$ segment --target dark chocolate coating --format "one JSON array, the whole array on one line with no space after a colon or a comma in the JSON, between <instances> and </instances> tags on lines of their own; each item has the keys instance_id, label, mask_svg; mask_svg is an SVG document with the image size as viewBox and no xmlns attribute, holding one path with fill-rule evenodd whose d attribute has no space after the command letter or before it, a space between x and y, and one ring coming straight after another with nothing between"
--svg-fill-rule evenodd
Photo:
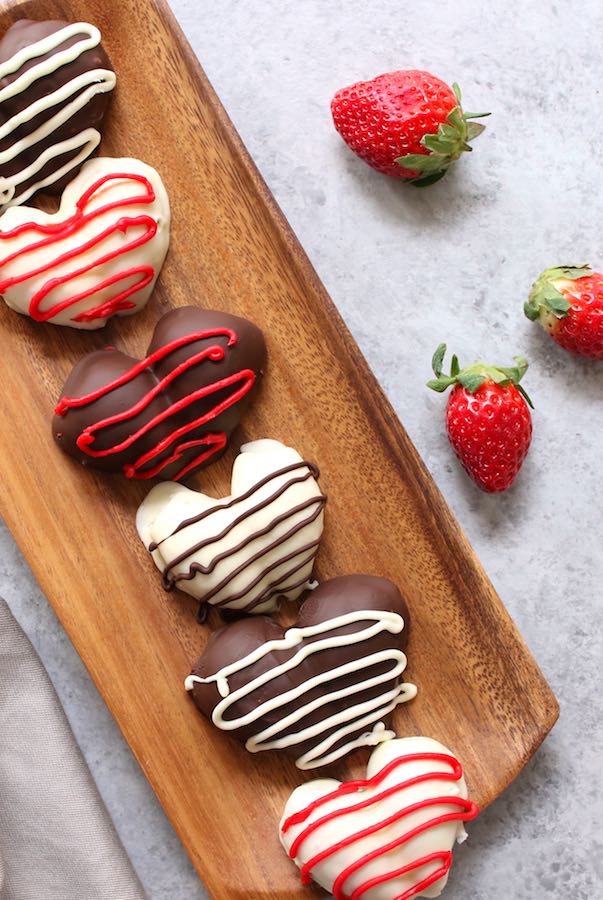
<instances>
[{"instance_id":1,"label":"dark chocolate coating","mask_svg":"<svg viewBox=\"0 0 603 900\"><path fill-rule=\"evenodd\" d=\"M167 313L157 323L147 355L185 335L216 328L232 329L239 340L227 348L228 337L220 336L194 341L170 353L154 367L147 368L130 381L82 407L71 408L63 415L54 415L52 429L53 435L60 448L85 465L111 472L122 472L124 465L133 463L180 427L207 413L222 400L231 396L237 388L236 384L209 394L169 417L138 438L129 448L105 457L93 458L78 447L76 441L84 429L130 408L153 389L158 381L192 356L210 346L220 345L225 348L224 360L205 359L181 374L140 412L97 433L93 447L99 451L119 444L175 402L206 386L246 369L251 369L256 375L256 382L241 399L204 424L186 433L182 442L196 441L208 434L223 432L229 438L250 403L265 365L266 351L263 335L258 327L246 319L215 311L204 310L197 307L181 307ZM71 398L84 396L113 381L139 361L112 348L92 352L78 361L65 383L61 396ZM183 451L178 459L164 467L158 477L169 481L204 449L197 446ZM171 455L176 445L172 443L141 469L143 473ZM223 453L223 449L213 455L204 465L214 462Z\"/></svg>"},{"instance_id":2,"label":"dark chocolate coating","mask_svg":"<svg viewBox=\"0 0 603 900\"><path fill-rule=\"evenodd\" d=\"M399 635L385 631L358 643L319 651L307 657L296 667L278 676L239 700L228 710L228 718L238 718L247 714L264 702L297 686L320 673L330 670L354 660L391 648L405 650L409 634L409 613L407 605L396 586L386 579L365 575L350 575L332 579L321 584L312 592L302 605L296 627L305 628L357 610L383 610L399 614L404 619L404 628ZM281 639L285 630L270 617L259 616L228 624L212 634L203 653L192 667L192 674L205 679L247 655L266 642ZM397 678L322 706L280 733L279 737L294 733L338 713L345 704L352 706L378 696L399 683L401 679ZM231 694L262 674L290 659L300 650L300 644L288 649L271 652L246 668L227 676ZM358 681L391 670L391 659L330 680L305 693L299 703L304 705L325 694L354 684ZM293 712L299 704L291 702L247 726L232 730L230 734L242 742ZM195 683L192 692L195 704L210 720L214 708L222 698L214 681L207 684ZM298 758L334 732L323 732L315 739L292 745L287 752ZM362 630L368 623L364 620L334 629L328 636L349 634ZM335 749L367 731L366 724L333 745ZM303 642L312 642L326 637L321 634L305 638Z\"/></svg>"},{"instance_id":3,"label":"dark chocolate coating","mask_svg":"<svg viewBox=\"0 0 603 900\"><path fill-rule=\"evenodd\" d=\"M99 68L113 70L113 66L101 44L81 53L78 58L44 77L36 80L25 90L0 103L0 125L41 98L54 92L82 73ZM46 149L72 137L90 127L100 132L103 119L112 95L110 91L95 94L88 103L48 136L20 153L15 158L0 165L0 177L9 177L31 165ZM17 52L58 31L68 25L66 21L56 20L40 22L24 19L18 21L8 30L0 41L0 64L6 62ZM63 103L49 108L22 125L0 142L0 152L5 150L40 127L74 98L70 97ZM82 35L73 35L52 52L28 61L15 72L0 80L0 89L7 87L29 69L81 40ZM32 184L43 179L61 167L81 151L80 146L48 161L45 166L30 179L18 186L18 193L22 192ZM50 193L59 194L80 169L83 163L71 169L60 179L43 190Z\"/></svg>"}]
</instances>

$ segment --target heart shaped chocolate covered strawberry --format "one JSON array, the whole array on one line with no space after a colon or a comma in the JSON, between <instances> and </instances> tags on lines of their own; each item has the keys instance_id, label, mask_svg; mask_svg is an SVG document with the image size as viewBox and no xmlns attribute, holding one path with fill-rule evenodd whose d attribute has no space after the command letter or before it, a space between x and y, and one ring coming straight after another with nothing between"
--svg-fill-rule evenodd
<instances>
[{"instance_id":1,"label":"heart shaped chocolate covered strawberry","mask_svg":"<svg viewBox=\"0 0 603 900\"><path fill-rule=\"evenodd\" d=\"M461 764L447 748L431 738L416 736L387 741L374 750L367 766L367 780L342 783L333 779L321 779L301 785L289 797L280 826L280 837L285 849L301 870L303 884L314 880L339 900L409 900L414 897L438 897L446 885L455 841L462 842L467 838L463 823L477 817L478 808L469 798Z\"/></svg>"},{"instance_id":2,"label":"heart shaped chocolate covered strawberry","mask_svg":"<svg viewBox=\"0 0 603 900\"><path fill-rule=\"evenodd\" d=\"M237 621L214 633L185 683L199 709L218 727L244 742L250 753L280 748L295 756L298 768L309 769L329 764L358 747L375 745L394 736L385 726L395 706L416 696L416 686L401 682L406 663L405 649L408 635L408 609L397 587L385 579L363 575L337 577L318 586L302 605L297 626L285 630L269 617Z\"/></svg>"},{"instance_id":3,"label":"heart shaped chocolate covered strawberry","mask_svg":"<svg viewBox=\"0 0 603 900\"><path fill-rule=\"evenodd\" d=\"M98 27L84 22L36 21L18 20L0 40L0 206L14 206L24 202L38 190L60 191L77 172L82 163L94 152L101 139L100 129L116 80L112 66L100 43L101 37Z\"/></svg>"},{"instance_id":4,"label":"heart shaped chocolate covered strawberry","mask_svg":"<svg viewBox=\"0 0 603 900\"><path fill-rule=\"evenodd\" d=\"M177 587L197 598L201 603L254 614L275 610L280 598L295 600L308 588L323 528L325 498L318 485L318 469L311 463L304 461L297 451L275 440L263 439L243 445L233 465L231 495L220 500L176 484L166 483L154 486L137 512L137 531L161 572L165 590Z\"/></svg>"},{"instance_id":5,"label":"heart shaped chocolate covered strawberry","mask_svg":"<svg viewBox=\"0 0 603 900\"><path fill-rule=\"evenodd\" d=\"M69 375L53 419L53 434L59 446L82 463L110 472L121 472L133 479L181 479L218 458L249 403L265 363L265 343L260 329L246 319L193 307L182 307L167 313L157 323L146 359L137 360L113 348L95 351L82 358Z\"/></svg>"},{"instance_id":6,"label":"heart shaped chocolate covered strawberry","mask_svg":"<svg viewBox=\"0 0 603 900\"><path fill-rule=\"evenodd\" d=\"M26 206L12 207L0 218L0 293L9 307L38 321L90 330L102 327L109 317L131 315L146 305L162 266L168 248L170 217L169 201L161 179L155 170L139 160L98 157L89 161L64 191L59 210L52 214Z\"/></svg>"}]
</instances>

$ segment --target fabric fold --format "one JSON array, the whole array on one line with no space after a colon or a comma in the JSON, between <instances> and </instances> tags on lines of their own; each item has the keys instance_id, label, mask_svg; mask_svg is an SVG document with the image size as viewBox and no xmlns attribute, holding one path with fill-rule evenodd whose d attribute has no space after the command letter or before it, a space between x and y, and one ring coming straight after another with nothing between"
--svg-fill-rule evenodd
<instances>
[{"instance_id":1,"label":"fabric fold","mask_svg":"<svg viewBox=\"0 0 603 900\"><path fill-rule=\"evenodd\" d=\"M76 741L54 688L35 650L15 620L5 602L0 597L0 900L145 900L144 892L119 839Z\"/></svg>"}]
</instances>

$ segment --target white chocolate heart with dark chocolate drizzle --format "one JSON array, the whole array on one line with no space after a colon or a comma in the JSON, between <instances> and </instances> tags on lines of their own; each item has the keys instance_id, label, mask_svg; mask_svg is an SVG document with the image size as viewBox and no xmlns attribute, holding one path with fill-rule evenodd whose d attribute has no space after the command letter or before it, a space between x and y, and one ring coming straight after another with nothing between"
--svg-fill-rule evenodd
<instances>
[{"instance_id":1,"label":"white chocolate heart with dark chocolate drizzle","mask_svg":"<svg viewBox=\"0 0 603 900\"><path fill-rule=\"evenodd\" d=\"M222 608L254 613L270 612L277 608L279 597L295 601L308 587L323 528L325 497L318 488L318 468L304 460L295 450L273 440L259 440L243 446L233 465L231 495L221 501L177 484L166 482L153 488L138 510L137 527L140 536L161 572L166 590L177 587L201 601Z\"/></svg>"}]
</instances>

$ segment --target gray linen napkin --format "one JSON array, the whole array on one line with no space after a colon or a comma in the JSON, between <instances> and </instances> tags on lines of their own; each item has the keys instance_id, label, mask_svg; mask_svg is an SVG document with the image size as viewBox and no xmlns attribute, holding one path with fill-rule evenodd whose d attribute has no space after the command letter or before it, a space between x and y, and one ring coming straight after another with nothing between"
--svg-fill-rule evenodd
<instances>
[{"instance_id":1,"label":"gray linen napkin","mask_svg":"<svg viewBox=\"0 0 603 900\"><path fill-rule=\"evenodd\" d=\"M0 597L0 900L144 900L145 895L115 831L48 676L37 654L13 617L5 602Z\"/></svg>"}]
</instances>

